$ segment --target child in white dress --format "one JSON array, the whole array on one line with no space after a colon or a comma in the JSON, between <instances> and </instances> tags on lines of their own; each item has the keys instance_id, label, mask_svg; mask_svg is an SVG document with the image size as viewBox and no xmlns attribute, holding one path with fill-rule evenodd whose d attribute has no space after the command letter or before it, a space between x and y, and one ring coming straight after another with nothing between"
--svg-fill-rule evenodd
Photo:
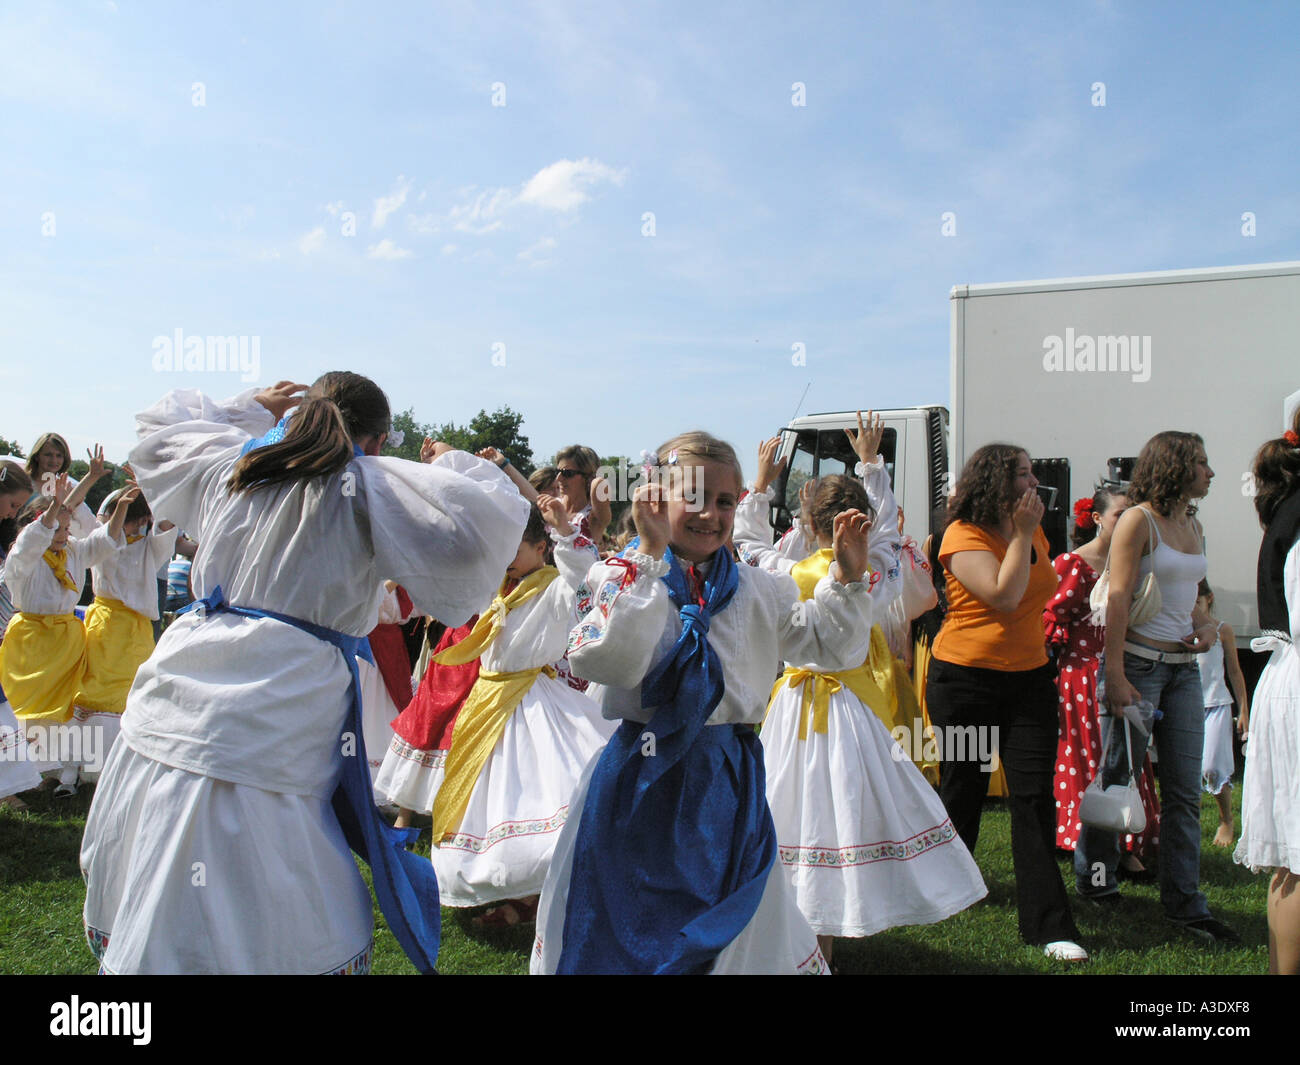
<instances>
[{"instance_id":1,"label":"child in white dress","mask_svg":"<svg viewBox=\"0 0 1300 1065\"><path fill-rule=\"evenodd\" d=\"M456 721L443 779L433 806L434 864L444 905L466 907L508 900L481 920L487 925L509 925L532 919L556 840L567 816L570 798L584 768L614 730L595 702L557 677L554 664L564 656L578 587L599 558L593 543L570 525L562 501L543 494L525 530L517 554L496 597L484 607L474 631L460 643L436 656L439 664L454 664L480 657L479 676ZM550 523L556 566L545 565Z\"/></svg>"},{"instance_id":2,"label":"child in white dress","mask_svg":"<svg viewBox=\"0 0 1300 1065\"><path fill-rule=\"evenodd\" d=\"M742 476L733 448L703 433L689 433L664 444L655 463L656 482L638 487L633 504L639 539L638 549L594 567L587 578L594 606L570 636L570 661L576 673L601 685L604 714L623 723L580 782L543 891L531 968L534 973L825 972L827 968L811 929L799 912L777 855L777 840L764 793L763 758L753 726L761 720L775 670L783 657L812 662L825 669L851 668L865 656L873 606L864 578L867 554L866 517L850 511L835 522L835 566L805 604L790 577L735 563L729 545Z\"/></svg>"},{"instance_id":3,"label":"child in white dress","mask_svg":"<svg viewBox=\"0 0 1300 1065\"><path fill-rule=\"evenodd\" d=\"M119 738L97 789L82 845L87 935L105 971L125 973L323 973L368 971L372 951L373 905L349 847L366 855L387 924L420 970L433 969L440 934L435 881L427 861L403 849L410 835L394 833L379 821L366 770L353 654L377 621L384 579L399 581L417 607L447 623L461 623L491 589L516 548L528 506L493 465L448 448L430 465L377 456L390 427L388 401L376 385L360 375L333 372L315 382L286 426L275 421L298 403L305 386L286 382L218 404L194 390L175 391L138 417L139 442L130 460L154 507L196 536L200 546L191 572L197 603L169 627L132 687Z\"/></svg>"}]
</instances>

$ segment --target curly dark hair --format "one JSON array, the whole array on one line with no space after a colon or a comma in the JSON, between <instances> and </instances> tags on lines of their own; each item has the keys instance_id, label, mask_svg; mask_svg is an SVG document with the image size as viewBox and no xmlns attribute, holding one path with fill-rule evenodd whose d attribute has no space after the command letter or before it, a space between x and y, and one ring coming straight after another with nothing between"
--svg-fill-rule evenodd
<instances>
[{"instance_id":1,"label":"curly dark hair","mask_svg":"<svg viewBox=\"0 0 1300 1065\"><path fill-rule=\"evenodd\" d=\"M1186 491L1194 479L1197 453L1204 449L1204 440L1199 434L1179 431L1165 431L1155 435L1145 444L1134 466L1128 493L1130 503L1150 502L1155 510L1163 515L1172 517L1174 508L1185 499ZM1187 504L1187 514L1195 514L1195 505Z\"/></svg>"},{"instance_id":2,"label":"curly dark hair","mask_svg":"<svg viewBox=\"0 0 1300 1065\"><path fill-rule=\"evenodd\" d=\"M867 493L861 481L845 475L835 474L820 478L810 509L810 520L815 531L821 536L833 538L834 518L844 511L856 508L874 520L875 512L869 501Z\"/></svg>"},{"instance_id":3,"label":"curly dark hair","mask_svg":"<svg viewBox=\"0 0 1300 1065\"><path fill-rule=\"evenodd\" d=\"M1015 474L1021 455L1027 453L1023 447L1004 443L992 443L984 446L975 451L966 462L947 507L948 523L958 520L987 527L997 527L1016 502L1013 486Z\"/></svg>"},{"instance_id":4,"label":"curly dark hair","mask_svg":"<svg viewBox=\"0 0 1300 1065\"><path fill-rule=\"evenodd\" d=\"M1254 503L1262 526L1267 527L1280 503L1300 488L1300 446L1292 445L1283 436L1262 444L1256 455L1253 466L1253 474L1256 492ZM1296 410L1291 431L1300 435L1300 408Z\"/></svg>"}]
</instances>

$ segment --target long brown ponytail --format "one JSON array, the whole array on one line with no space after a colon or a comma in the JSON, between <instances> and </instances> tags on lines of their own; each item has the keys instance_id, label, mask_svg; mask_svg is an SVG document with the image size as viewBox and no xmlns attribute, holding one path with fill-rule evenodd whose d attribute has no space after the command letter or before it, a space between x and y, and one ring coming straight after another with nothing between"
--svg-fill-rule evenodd
<instances>
[{"instance_id":1,"label":"long brown ponytail","mask_svg":"<svg viewBox=\"0 0 1300 1065\"><path fill-rule=\"evenodd\" d=\"M283 441L255 449L239 460L227 485L231 491L243 491L291 480L302 480L328 476L343 469L353 459L353 439L387 433L390 426L390 408L384 392L366 377L351 372L331 372L320 377L311 387L290 420Z\"/></svg>"}]
</instances>

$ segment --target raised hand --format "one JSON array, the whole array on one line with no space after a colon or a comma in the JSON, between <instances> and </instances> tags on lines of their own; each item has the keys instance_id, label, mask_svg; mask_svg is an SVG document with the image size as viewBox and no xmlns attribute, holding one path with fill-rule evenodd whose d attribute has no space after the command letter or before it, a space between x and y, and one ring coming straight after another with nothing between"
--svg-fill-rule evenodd
<instances>
[{"instance_id":1,"label":"raised hand","mask_svg":"<svg viewBox=\"0 0 1300 1065\"><path fill-rule=\"evenodd\" d=\"M84 479L93 482L102 477L106 471L107 465L105 461L102 445L96 444L93 449L87 449L88 463L88 471Z\"/></svg>"},{"instance_id":2,"label":"raised hand","mask_svg":"<svg viewBox=\"0 0 1300 1065\"><path fill-rule=\"evenodd\" d=\"M777 480L788 462L786 457L777 460L776 456L781 446L781 439L779 435L763 441L759 444L758 459L758 472L755 482L755 489L760 492L765 492L769 486Z\"/></svg>"},{"instance_id":3,"label":"raised hand","mask_svg":"<svg viewBox=\"0 0 1300 1065\"><path fill-rule=\"evenodd\" d=\"M589 496L591 511L589 519L590 527L594 539L598 542L612 521L612 490L607 478L598 475L589 484Z\"/></svg>"},{"instance_id":4,"label":"raised hand","mask_svg":"<svg viewBox=\"0 0 1300 1065\"><path fill-rule=\"evenodd\" d=\"M667 492L664 485L657 481L639 486L633 495L632 506L634 523L640 539L639 552L661 559L671 540L671 522L668 510Z\"/></svg>"},{"instance_id":5,"label":"raised hand","mask_svg":"<svg viewBox=\"0 0 1300 1065\"><path fill-rule=\"evenodd\" d=\"M489 446L482 449L477 452L475 456L491 462L496 465L501 466L505 457L499 450L494 447Z\"/></svg>"},{"instance_id":6,"label":"raised hand","mask_svg":"<svg viewBox=\"0 0 1300 1065\"><path fill-rule=\"evenodd\" d=\"M308 385L295 383L287 380L278 382L274 385L260 391L254 398L270 412L277 422L284 416L287 411L301 402L303 393L308 389Z\"/></svg>"},{"instance_id":7,"label":"raised hand","mask_svg":"<svg viewBox=\"0 0 1300 1065\"><path fill-rule=\"evenodd\" d=\"M858 428L856 432L847 428L844 431L860 461L865 465L872 464L879 453L879 447L884 431L883 418L868 410L865 424L860 410L857 414Z\"/></svg>"},{"instance_id":8,"label":"raised hand","mask_svg":"<svg viewBox=\"0 0 1300 1065\"><path fill-rule=\"evenodd\" d=\"M431 463L437 458L449 451L456 450L451 445L425 437L422 443L420 453L420 461L424 463Z\"/></svg>"},{"instance_id":9,"label":"raised hand","mask_svg":"<svg viewBox=\"0 0 1300 1065\"><path fill-rule=\"evenodd\" d=\"M841 583L852 583L860 581L866 572L868 560L868 535L873 520L857 509L850 509L835 516L833 524L833 551L840 573Z\"/></svg>"},{"instance_id":10,"label":"raised hand","mask_svg":"<svg viewBox=\"0 0 1300 1065\"><path fill-rule=\"evenodd\" d=\"M1018 501L1012 513L1012 518L1016 531L1023 534L1032 535L1034 530L1039 526L1045 512L1044 504L1036 490L1032 489L1026 491Z\"/></svg>"},{"instance_id":11,"label":"raised hand","mask_svg":"<svg viewBox=\"0 0 1300 1065\"><path fill-rule=\"evenodd\" d=\"M573 530L566 507L562 499L556 496L548 494L539 494L536 504L547 524L553 528L562 536L568 536L572 534Z\"/></svg>"}]
</instances>

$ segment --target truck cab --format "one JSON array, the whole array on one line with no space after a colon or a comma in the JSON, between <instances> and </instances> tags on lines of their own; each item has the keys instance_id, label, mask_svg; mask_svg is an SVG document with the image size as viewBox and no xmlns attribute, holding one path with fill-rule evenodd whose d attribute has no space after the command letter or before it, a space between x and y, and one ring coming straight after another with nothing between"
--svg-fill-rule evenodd
<instances>
[{"instance_id":1,"label":"truck cab","mask_svg":"<svg viewBox=\"0 0 1300 1065\"><path fill-rule=\"evenodd\" d=\"M884 420L884 433L880 446L896 499L904 511L905 532L920 543L936 527L949 488L948 465L948 410L942 406L875 411ZM771 511L771 521L778 537L788 529L797 510L799 488L806 480L833 474L852 474L858 461L844 430L857 428L857 411L813 414L794 419L782 431L781 456L787 459Z\"/></svg>"}]
</instances>

